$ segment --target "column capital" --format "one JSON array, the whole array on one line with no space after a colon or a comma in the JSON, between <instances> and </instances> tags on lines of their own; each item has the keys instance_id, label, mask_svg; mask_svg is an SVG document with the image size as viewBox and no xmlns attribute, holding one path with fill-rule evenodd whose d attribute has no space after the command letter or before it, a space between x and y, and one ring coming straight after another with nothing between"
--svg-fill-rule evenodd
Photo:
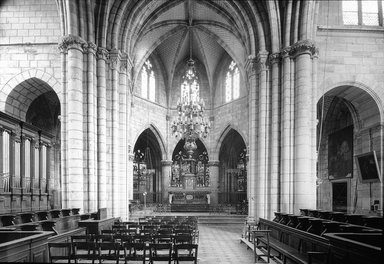
<instances>
[{"instance_id":1,"label":"column capital","mask_svg":"<svg viewBox=\"0 0 384 264\"><path fill-rule=\"evenodd\" d=\"M107 62L109 59L109 53L107 49L102 47L97 47L97 49L96 53L97 59L103 60Z\"/></svg>"},{"instance_id":2,"label":"column capital","mask_svg":"<svg viewBox=\"0 0 384 264\"><path fill-rule=\"evenodd\" d=\"M113 49L109 51L109 62L111 69L116 70L116 69L120 69L121 59L122 59L122 55L119 49Z\"/></svg>"},{"instance_id":3,"label":"column capital","mask_svg":"<svg viewBox=\"0 0 384 264\"><path fill-rule=\"evenodd\" d=\"M171 161L173 160L161 160L161 165L164 166L171 166L173 162Z\"/></svg>"},{"instance_id":4,"label":"column capital","mask_svg":"<svg viewBox=\"0 0 384 264\"><path fill-rule=\"evenodd\" d=\"M317 56L318 53L318 49L313 41L309 40L301 40L297 42L290 47L289 54L290 56L295 57L302 54L308 54L312 56Z\"/></svg>"},{"instance_id":5,"label":"column capital","mask_svg":"<svg viewBox=\"0 0 384 264\"><path fill-rule=\"evenodd\" d=\"M256 74L267 69L267 64L269 52L267 51L259 51L256 55L252 55L248 56L245 67L249 76L255 75Z\"/></svg>"},{"instance_id":6,"label":"column capital","mask_svg":"<svg viewBox=\"0 0 384 264\"><path fill-rule=\"evenodd\" d=\"M0 125L0 135L3 134L4 130L5 131L4 127Z\"/></svg>"},{"instance_id":7,"label":"column capital","mask_svg":"<svg viewBox=\"0 0 384 264\"><path fill-rule=\"evenodd\" d=\"M284 59L290 56L290 52L291 48L290 46L286 47L285 46L282 50L281 48L280 55L283 60Z\"/></svg>"},{"instance_id":8,"label":"column capital","mask_svg":"<svg viewBox=\"0 0 384 264\"><path fill-rule=\"evenodd\" d=\"M273 53L269 54L268 59L268 64L271 65L276 64L274 63L279 63L281 59L281 57L282 57L280 52L276 52L278 53Z\"/></svg>"},{"instance_id":9,"label":"column capital","mask_svg":"<svg viewBox=\"0 0 384 264\"><path fill-rule=\"evenodd\" d=\"M90 53L94 55L96 55L97 49L96 43L95 45L94 43L89 41L86 45L83 45L83 49L85 53Z\"/></svg>"},{"instance_id":10,"label":"column capital","mask_svg":"<svg viewBox=\"0 0 384 264\"><path fill-rule=\"evenodd\" d=\"M220 163L220 161L218 160L209 160L208 163L209 166L217 166L218 167Z\"/></svg>"},{"instance_id":11,"label":"column capital","mask_svg":"<svg viewBox=\"0 0 384 264\"><path fill-rule=\"evenodd\" d=\"M82 52L84 52L84 47L88 45L88 43L83 39L81 37L70 34L67 35L62 37L61 37L60 41L58 45L58 49L63 53L67 53L69 49L76 49Z\"/></svg>"}]
</instances>

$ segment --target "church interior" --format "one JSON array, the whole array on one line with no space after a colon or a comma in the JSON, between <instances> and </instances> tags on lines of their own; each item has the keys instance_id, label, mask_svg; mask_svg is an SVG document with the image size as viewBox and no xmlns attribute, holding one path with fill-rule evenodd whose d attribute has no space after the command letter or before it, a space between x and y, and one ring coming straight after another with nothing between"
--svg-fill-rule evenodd
<instances>
[{"instance_id":1,"label":"church interior","mask_svg":"<svg viewBox=\"0 0 384 264\"><path fill-rule=\"evenodd\" d=\"M154 0L1 0L0 8L0 262L52 262L51 246L63 246L53 251L70 262L76 259L75 236L117 235L122 228L145 231L145 226L174 225L169 252L169 260L178 261L175 227L188 226L193 239L188 242L191 261L202 263L213 263L205 259L203 228L200 216L240 219L238 239L250 255L250 262L291 263L378 263L383 259L384 135L384 1L380 0ZM108 255L106 261L142 261L130 258L126 244L120 236L118 253ZM141 241L144 261L154 261L157 242L152 232L151 242ZM92 261L106 255L87 252ZM103 243L93 242L101 251Z\"/></svg>"}]
</instances>

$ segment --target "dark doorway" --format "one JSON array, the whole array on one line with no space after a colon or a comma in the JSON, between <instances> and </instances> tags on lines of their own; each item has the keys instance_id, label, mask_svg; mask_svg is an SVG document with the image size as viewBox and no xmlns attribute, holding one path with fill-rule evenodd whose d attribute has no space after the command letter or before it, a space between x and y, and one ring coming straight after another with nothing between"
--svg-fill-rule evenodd
<instances>
[{"instance_id":1,"label":"dark doorway","mask_svg":"<svg viewBox=\"0 0 384 264\"><path fill-rule=\"evenodd\" d=\"M347 193L348 195L347 186L348 186L347 182L339 182L335 183L332 183L333 211L346 212L347 212Z\"/></svg>"}]
</instances>

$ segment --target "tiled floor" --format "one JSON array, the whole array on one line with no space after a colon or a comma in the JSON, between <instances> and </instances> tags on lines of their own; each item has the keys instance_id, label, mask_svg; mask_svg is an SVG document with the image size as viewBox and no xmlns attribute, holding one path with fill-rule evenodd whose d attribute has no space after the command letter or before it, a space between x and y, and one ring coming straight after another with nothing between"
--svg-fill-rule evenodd
<instances>
[{"instance_id":1,"label":"tiled floor","mask_svg":"<svg viewBox=\"0 0 384 264\"><path fill-rule=\"evenodd\" d=\"M243 225L199 225L199 250L198 254L199 264L226 263L242 263L240 264L254 263L254 258L253 251L246 248L245 244L240 244L240 239L243 227Z\"/></svg>"}]
</instances>

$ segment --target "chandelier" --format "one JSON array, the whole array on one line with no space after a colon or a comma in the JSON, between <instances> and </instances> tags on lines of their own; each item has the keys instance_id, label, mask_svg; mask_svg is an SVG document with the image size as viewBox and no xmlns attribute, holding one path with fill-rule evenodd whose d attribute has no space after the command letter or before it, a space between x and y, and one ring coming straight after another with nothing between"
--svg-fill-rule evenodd
<instances>
[{"instance_id":1,"label":"chandelier","mask_svg":"<svg viewBox=\"0 0 384 264\"><path fill-rule=\"evenodd\" d=\"M184 147L189 155L189 158L192 158L193 151L197 149L196 143L196 139L201 138L206 138L209 132L211 125L209 120L204 116L205 104L199 95L199 89L198 76L195 67L195 62L192 58L192 41L190 28L189 26L190 44L190 57L187 63L187 69L185 75L183 76L183 80L181 92L181 96L177 103L178 116L173 122L171 126L172 133L178 138L185 139L185 143Z\"/></svg>"}]
</instances>

